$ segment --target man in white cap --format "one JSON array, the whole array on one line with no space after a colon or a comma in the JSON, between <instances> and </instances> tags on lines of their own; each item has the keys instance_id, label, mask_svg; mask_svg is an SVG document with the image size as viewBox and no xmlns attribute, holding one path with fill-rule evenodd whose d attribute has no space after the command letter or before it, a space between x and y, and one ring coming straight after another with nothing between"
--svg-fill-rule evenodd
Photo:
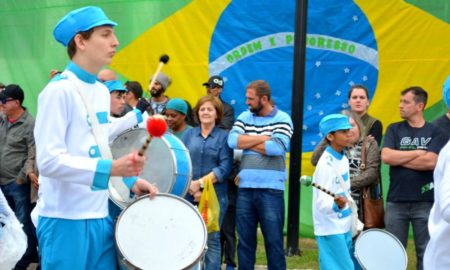
<instances>
[{"instance_id":1,"label":"man in white cap","mask_svg":"<svg viewBox=\"0 0 450 270\"><path fill-rule=\"evenodd\" d=\"M159 114L163 114L167 104L170 98L164 94L167 88L171 84L171 80L168 76L161 72L157 76L155 80L151 89L149 88L150 94L152 96L149 101L150 105L149 110L149 115ZM149 85L150 88L153 79L153 76L150 80Z\"/></svg>"},{"instance_id":2,"label":"man in white cap","mask_svg":"<svg viewBox=\"0 0 450 270\"><path fill-rule=\"evenodd\" d=\"M74 10L61 19L56 26L53 33L56 40L66 47L71 61L62 73L54 77L39 95L38 108L34 133L37 151L37 163L41 174L39 181L40 186L39 219L37 229L42 269L117 269L113 221L108 214L108 185L115 185L122 195L130 190L138 195L145 193L155 194L156 190L151 184L136 177L137 172L142 169L145 160L134 152L115 160L111 158L108 146L110 103L110 95L107 87L97 80L97 74L103 66L110 64L119 43L114 33L115 22L110 20L100 8L90 6ZM111 176L124 177L118 181L109 180ZM140 113L136 113L136 118L141 117Z\"/></svg>"}]
</instances>

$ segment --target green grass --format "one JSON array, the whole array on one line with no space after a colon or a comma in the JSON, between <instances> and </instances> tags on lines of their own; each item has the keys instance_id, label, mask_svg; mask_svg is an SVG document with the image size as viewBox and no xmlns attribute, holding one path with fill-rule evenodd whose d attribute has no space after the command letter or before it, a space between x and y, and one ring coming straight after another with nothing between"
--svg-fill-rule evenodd
<instances>
[{"instance_id":1,"label":"green grass","mask_svg":"<svg viewBox=\"0 0 450 270\"><path fill-rule=\"evenodd\" d=\"M301 252L301 256L292 256L286 257L287 269L319 269L318 264L318 253L316 241L314 239L306 238L299 238L299 248ZM256 265L267 265L267 263L264 245L264 241L261 232L258 232L258 242L256 254ZM416 269L415 265L416 263L416 259L414 247L414 242L411 240L409 240L407 249L408 261L408 270Z\"/></svg>"}]
</instances>

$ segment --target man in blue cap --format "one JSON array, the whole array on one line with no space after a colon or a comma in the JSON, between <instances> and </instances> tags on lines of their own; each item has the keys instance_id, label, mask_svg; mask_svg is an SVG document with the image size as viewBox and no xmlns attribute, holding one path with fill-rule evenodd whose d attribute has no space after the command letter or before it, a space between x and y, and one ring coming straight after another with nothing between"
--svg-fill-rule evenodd
<instances>
[{"instance_id":1,"label":"man in blue cap","mask_svg":"<svg viewBox=\"0 0 450 270\"><path fill-rule=\"evenodd\" d=\"M110 115L115 118L119 118L122 114L124 110L125 106L125 97L126 89L122 83L118 80L112 80L110 81L105 81L104 83L107 87L110 93L111 100L110 103Z\"/></svg>"},{"instance_id":2,"label":"man in blue cap","mask_svg":"<svg viewBox=\"0 0 450 270\"><path fill-rule=\"evenodd\" d=\"M351 141L350 124L347 116L340 114L332 114L324 117L320 122L319 127L320 131L328 142L328 145L317 164L313 177L315 183L338 195L336 198L333 197L317 189L313 189L313 204L312 208L313 212L314 233L318 244L320 269L355 269L353 255L351 223L352 225L352 212L348 203L346 196L350 191L349 164L348 160L344 154L343 148L350 145Z\"/></svg>"},{"instance_id":3,"label":"man in blue cap","mask_svg":"<svg viewBox=\"0 0 450 270\"><path fill-rule=\"evenodd\" d=\"M449 75L443 85L443 100L448 110L445 114L433 121L432 124L440 128L445 135L450 139L450 77Z\"/></svg>"},{"instance_id":4,"label":"man in blue cap","mask_svg":"<svg viewBox=\"0 0 450 270\"><path fill-rule=\"evenodd\" d=\"M55 76L39 95L38 108L34 133L37 151L37 163L41 173L39 181L40 185L39 220L37 229L42 269L117 269L113 222L108 215L108 186L114 186L122 198L126 198L130 189L138 195L145 193L155 194L156 190L147 182L137 178L135 174L143 168L144 158L132 153L115 160L112 159L108 145L110 106L110 95L107 87L97 80L97 74L103 66L110 64L119 43L112 28L118 24L108 18L100 8L90 6L74 10L62 18L56 26L53 33L56 40L67 48L68 55L71 60L63 72ZM137 119L142 117L141 112L134 114ZM109 180L111 176L117 176L119 180L114 179Z\"/></svg>"}]
</instances>

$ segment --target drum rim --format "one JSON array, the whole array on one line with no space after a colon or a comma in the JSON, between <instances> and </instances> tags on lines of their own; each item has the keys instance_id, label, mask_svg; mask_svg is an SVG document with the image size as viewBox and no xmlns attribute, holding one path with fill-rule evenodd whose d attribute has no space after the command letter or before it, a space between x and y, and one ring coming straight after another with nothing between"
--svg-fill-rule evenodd
<instances>
[{"instance_id":1,"label":"drum rim","mask_svg":"<svg viewBox=\"0 0 450 270\"><path fill-rule=\"evenodd\" d=\"M179 145L186 154L188 163L188 172L187 183L184 184L184 188L181 194L182 195L174 194L183 197L187 194L187 193L189 189L191 181L192 181L192 160L190 156L190 152L189 151L181 139L180 139L176 136L170 133L166 133L163 137L167 136L165 135L170 135L172 140L173 139L179 143ZM177 181L175 181L172 186L172 192L176 185L177 185ZM175 167L176 169L176 173L178 176L178 165L177 163ZM171 152L174 153L174 149L171 149ZM163 139L167 140L166 138Z\"/></svg>"},{"instance_id":2,"label":"drum rim","mask_svg":"<svg viewBox=\"0 0 450 270\"><path fill-rule=\"evenodd\" d=\"M198 263L207 250L207 240L208 234L206 226L202 217L197 208L189 202L183 198L176 195L171 194L167 193L159 193L154 196L159 197L169 197L180 201L184 203L192 209L201 221L203 231L205 236L202 245L202 249L198 255L197 253L197 258L187 266L183 269L189 269ZM114 230L114 238L117 250L117 252L121 255L123 262L136 269L140 269L135 265L131 262L129 260L125 255L117 240L118 229L118 225L126 209L130 208L134 204L141 200L148 199L150 195L146 194L146 195L141 196L135 200L130 204L123 209L117 218Z\"/></svg>"},{"instance_id":3,"label":"drum rim","mask_svg":"<svg viewBox=\"0 0 450 270\"><path fill-rule=\"evenodd\" d=\"M185 145L182 140L181 140L170 132L166 132L163 136L152 138L155 139L159 139L162 141L159 143L164 143L170 151L172 157L173 157L170 161L173 168L175 169L171 178L168 184L168 190L165 190L164 193L168 193L183 197L187 194L192 178L192 161L190 157L189 151ZM177 144L176 147L180 147L184 153L188 162L188 167L187 165L188 173L185 180L183 179L182 183L177 179L179 175L179 164L173 146L167 137L170 137L170 140L174 140ZM135 201L135 198L132 198L128 201L124 201L120 198L116 198L113 194L112 189L113 187L110 181L108 184L108 192L110 200L119 208L123 210L133 202ZM124 131L117 135L117 136L113 141L111 145L111 151L114 147L114 144L121 140L123 135L136 133L138 134L143 133L148 136L148 131L144 128L132 128ZM180 188L181 186L182 190L177 190L177 193L173 193L175 188L176 187ZM152 142L156 142L159 140L152 140ZM148 150L152 147L149 147L146 151L146 155Z\"/></svg>"},{"instance_id":4,"label":"drum rim","mask_svg":"<svg viewBox=\"0 0 450 270\"><path fill-rule=\"evenodd\" d=\"M360 233L354 243L354 251L355 257L362 267L365 269L361 260L358 256L357 244L359 239L365 234L369 233L373 231L378 231L386 234L390 236L398 243L402 250L404 255L405 263L405 268L403 269L407 269L408 261L408 256L406 251L399 239L394 235L390 232L384 229L374 228L370 228L372 229L365 230Z\"/></svg>"},{"instance_id":5,"label":"drum rim","mask_svg":"<svg viewBox=\"0 0 450 270\"><path fill-rule=\"evenodd\" d=\"M110 180L108 183L108 196L111 201L119 208L123 210L128 206L132 204L132 203L137 200L134 198L130 198L130 201L126 202L123 201L118 198L116 198L112 195L112 191L110 190L113 188ZM115 137L110 146L111 151L112 151L114 143L120 139L121 139L121 136L130 133L140 133L144 132L148 137L148 133L145 128L132 128L125 130L120 133Z\"/></svg>"}]
</instances>

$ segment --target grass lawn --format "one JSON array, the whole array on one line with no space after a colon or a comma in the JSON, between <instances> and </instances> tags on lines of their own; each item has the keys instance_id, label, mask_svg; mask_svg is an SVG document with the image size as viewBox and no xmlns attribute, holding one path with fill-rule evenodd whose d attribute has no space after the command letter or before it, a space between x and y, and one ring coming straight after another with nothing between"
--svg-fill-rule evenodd
<instances>
[{"instance_id":1,"label":"grass lawn","mask_svg":"<svg viewBox=\"0 0 450 270\"><path fill-rule=\"evenodd\" d=\"M286 257L287 267L289 269L319 269L318 264L318 253L316 241L314 239L306 238L299 238L299 247L301 252L301 256L294 256ZM263 238L261 233L259 231L258 236L258 242L256 258L256 265L267 265ZM416 269L415 265L416 261L414 246L414 242L411 240L409 240L407 251L408 259L408 270Z\"/></svg>"}]
</instances>

